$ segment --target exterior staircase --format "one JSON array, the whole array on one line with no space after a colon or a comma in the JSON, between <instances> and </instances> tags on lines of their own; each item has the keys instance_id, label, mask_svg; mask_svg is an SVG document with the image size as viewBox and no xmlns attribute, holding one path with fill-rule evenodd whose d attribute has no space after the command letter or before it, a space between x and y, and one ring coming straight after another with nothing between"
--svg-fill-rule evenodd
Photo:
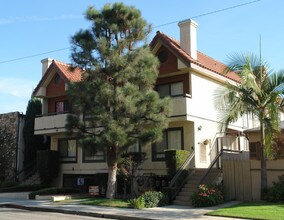
<instances>
[{"instance_id":1,"label":"exterior staircase","mask_svg":"<svg viewBox=\"0 0 284 220\"><path fill-rule=\"evenodd\" d=\"M30 185L41 184L41 180L38 172L35 172L35 173L23 181L22 181L20 185Z\"/></svg>"},{"instance_id":2,"label":"exterior staircase","mask_svg":"<svg viewBox=\"0 0 284 220\"><path fill-rule=\"evenodd\" d=\"M191 198L192 194L196 191L199 184L203 177L207 171L207 169L194 169L194 170L190 176L188 176L187 181L186 183L178 194L173 202L174 206L175 205L191 206ZM216 183L221 182L222 176L221 170L219 169L211 169L210 172L207 177L203 183L207 184L210 183Z\"/></svg>"}]
</instances>

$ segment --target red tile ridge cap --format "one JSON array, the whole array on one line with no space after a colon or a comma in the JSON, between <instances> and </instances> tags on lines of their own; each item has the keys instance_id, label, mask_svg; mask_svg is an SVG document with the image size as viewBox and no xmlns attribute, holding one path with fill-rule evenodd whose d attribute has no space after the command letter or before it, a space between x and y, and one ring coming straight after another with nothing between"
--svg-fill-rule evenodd
<instances>
[{"instance_id":1,"label":"red tile ridge cap","mask_svg":"<svg viewBox=\"0 0 284 220\"><path fill-rule=\"evenodd\" d=\"M62 65L69 67L73 67L71 66L73 65L65 63L61 61L53 59L52 62Z\"/></svg>"}]
</instances>

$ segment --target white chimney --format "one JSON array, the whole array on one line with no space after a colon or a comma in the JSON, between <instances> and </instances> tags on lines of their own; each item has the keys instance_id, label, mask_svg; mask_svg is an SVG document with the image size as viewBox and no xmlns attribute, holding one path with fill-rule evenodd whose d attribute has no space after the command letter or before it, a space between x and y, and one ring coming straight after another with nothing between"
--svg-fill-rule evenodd
<instances>
[{"instance_id":1,"label":"white chimney","mask_svg":"<svg viewBox=\"0 0 284 220\"><path fill-rule=\"evenodd\" d=\"M52 59L50 58L46 58L42 60L41 59L42 67L42 75L43 77L48 68L51 64L52 63Z\"/></svg>"},{"instance_id":2,"label":"white chimney","mask_svg":"<svg viewBox=\"0 0 284 220\"><path fill-rule=\"evenodd\" d=\"M197 60L197 43L196 30L198 26L198 24L194 21L190 19L179 22L178 24L180 28L180 45L182 49L194 59Z\"/></svg>"}]
</instances>

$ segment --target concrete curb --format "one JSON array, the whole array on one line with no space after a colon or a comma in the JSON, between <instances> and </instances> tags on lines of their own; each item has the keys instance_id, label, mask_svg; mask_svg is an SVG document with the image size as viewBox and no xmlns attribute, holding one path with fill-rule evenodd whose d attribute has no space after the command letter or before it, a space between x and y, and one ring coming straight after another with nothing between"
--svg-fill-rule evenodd
<instances>
[{"instance_id":1,"label":"concrete curb","mask_svg":"<svg viewBox=\"0 0 284 220\"><path fill-rule=\"evenodd\" d=\"M12 208L25 210L32 211L50 212L54 212L58 213L76 215L81 216L96 217L109 219L128 220L155 220L157 219L129 216L120 215L112 214L105 214L92 212L88 212L76 211L60 209L52 208L33 207L29 206L24 206L16 204L10 203L6 203L8 204L4 204L0 205L0 207Z\"/></svg>"}]
</instances>

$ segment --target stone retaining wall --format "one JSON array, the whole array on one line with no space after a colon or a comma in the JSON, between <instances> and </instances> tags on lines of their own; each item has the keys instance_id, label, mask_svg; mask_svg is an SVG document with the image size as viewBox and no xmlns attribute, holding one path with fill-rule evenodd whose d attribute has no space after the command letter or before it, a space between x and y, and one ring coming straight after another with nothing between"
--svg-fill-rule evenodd
<instances>
[{"instance_id":1,"label":"stone retaining wall","mask_svg":"<svg viewBox=\"0 0 284 220\"><path fill-rule=\"evenodd\" d=\"M24 116L18 112L10 112L12 113L0 114L0 182L6 179L6 180L14 176L15 172L21 168L21 164L18 162L22 160L23 152L23 148L21 139L22 135L22 126L24 122Z\"/></svg>"}]
</instances>

